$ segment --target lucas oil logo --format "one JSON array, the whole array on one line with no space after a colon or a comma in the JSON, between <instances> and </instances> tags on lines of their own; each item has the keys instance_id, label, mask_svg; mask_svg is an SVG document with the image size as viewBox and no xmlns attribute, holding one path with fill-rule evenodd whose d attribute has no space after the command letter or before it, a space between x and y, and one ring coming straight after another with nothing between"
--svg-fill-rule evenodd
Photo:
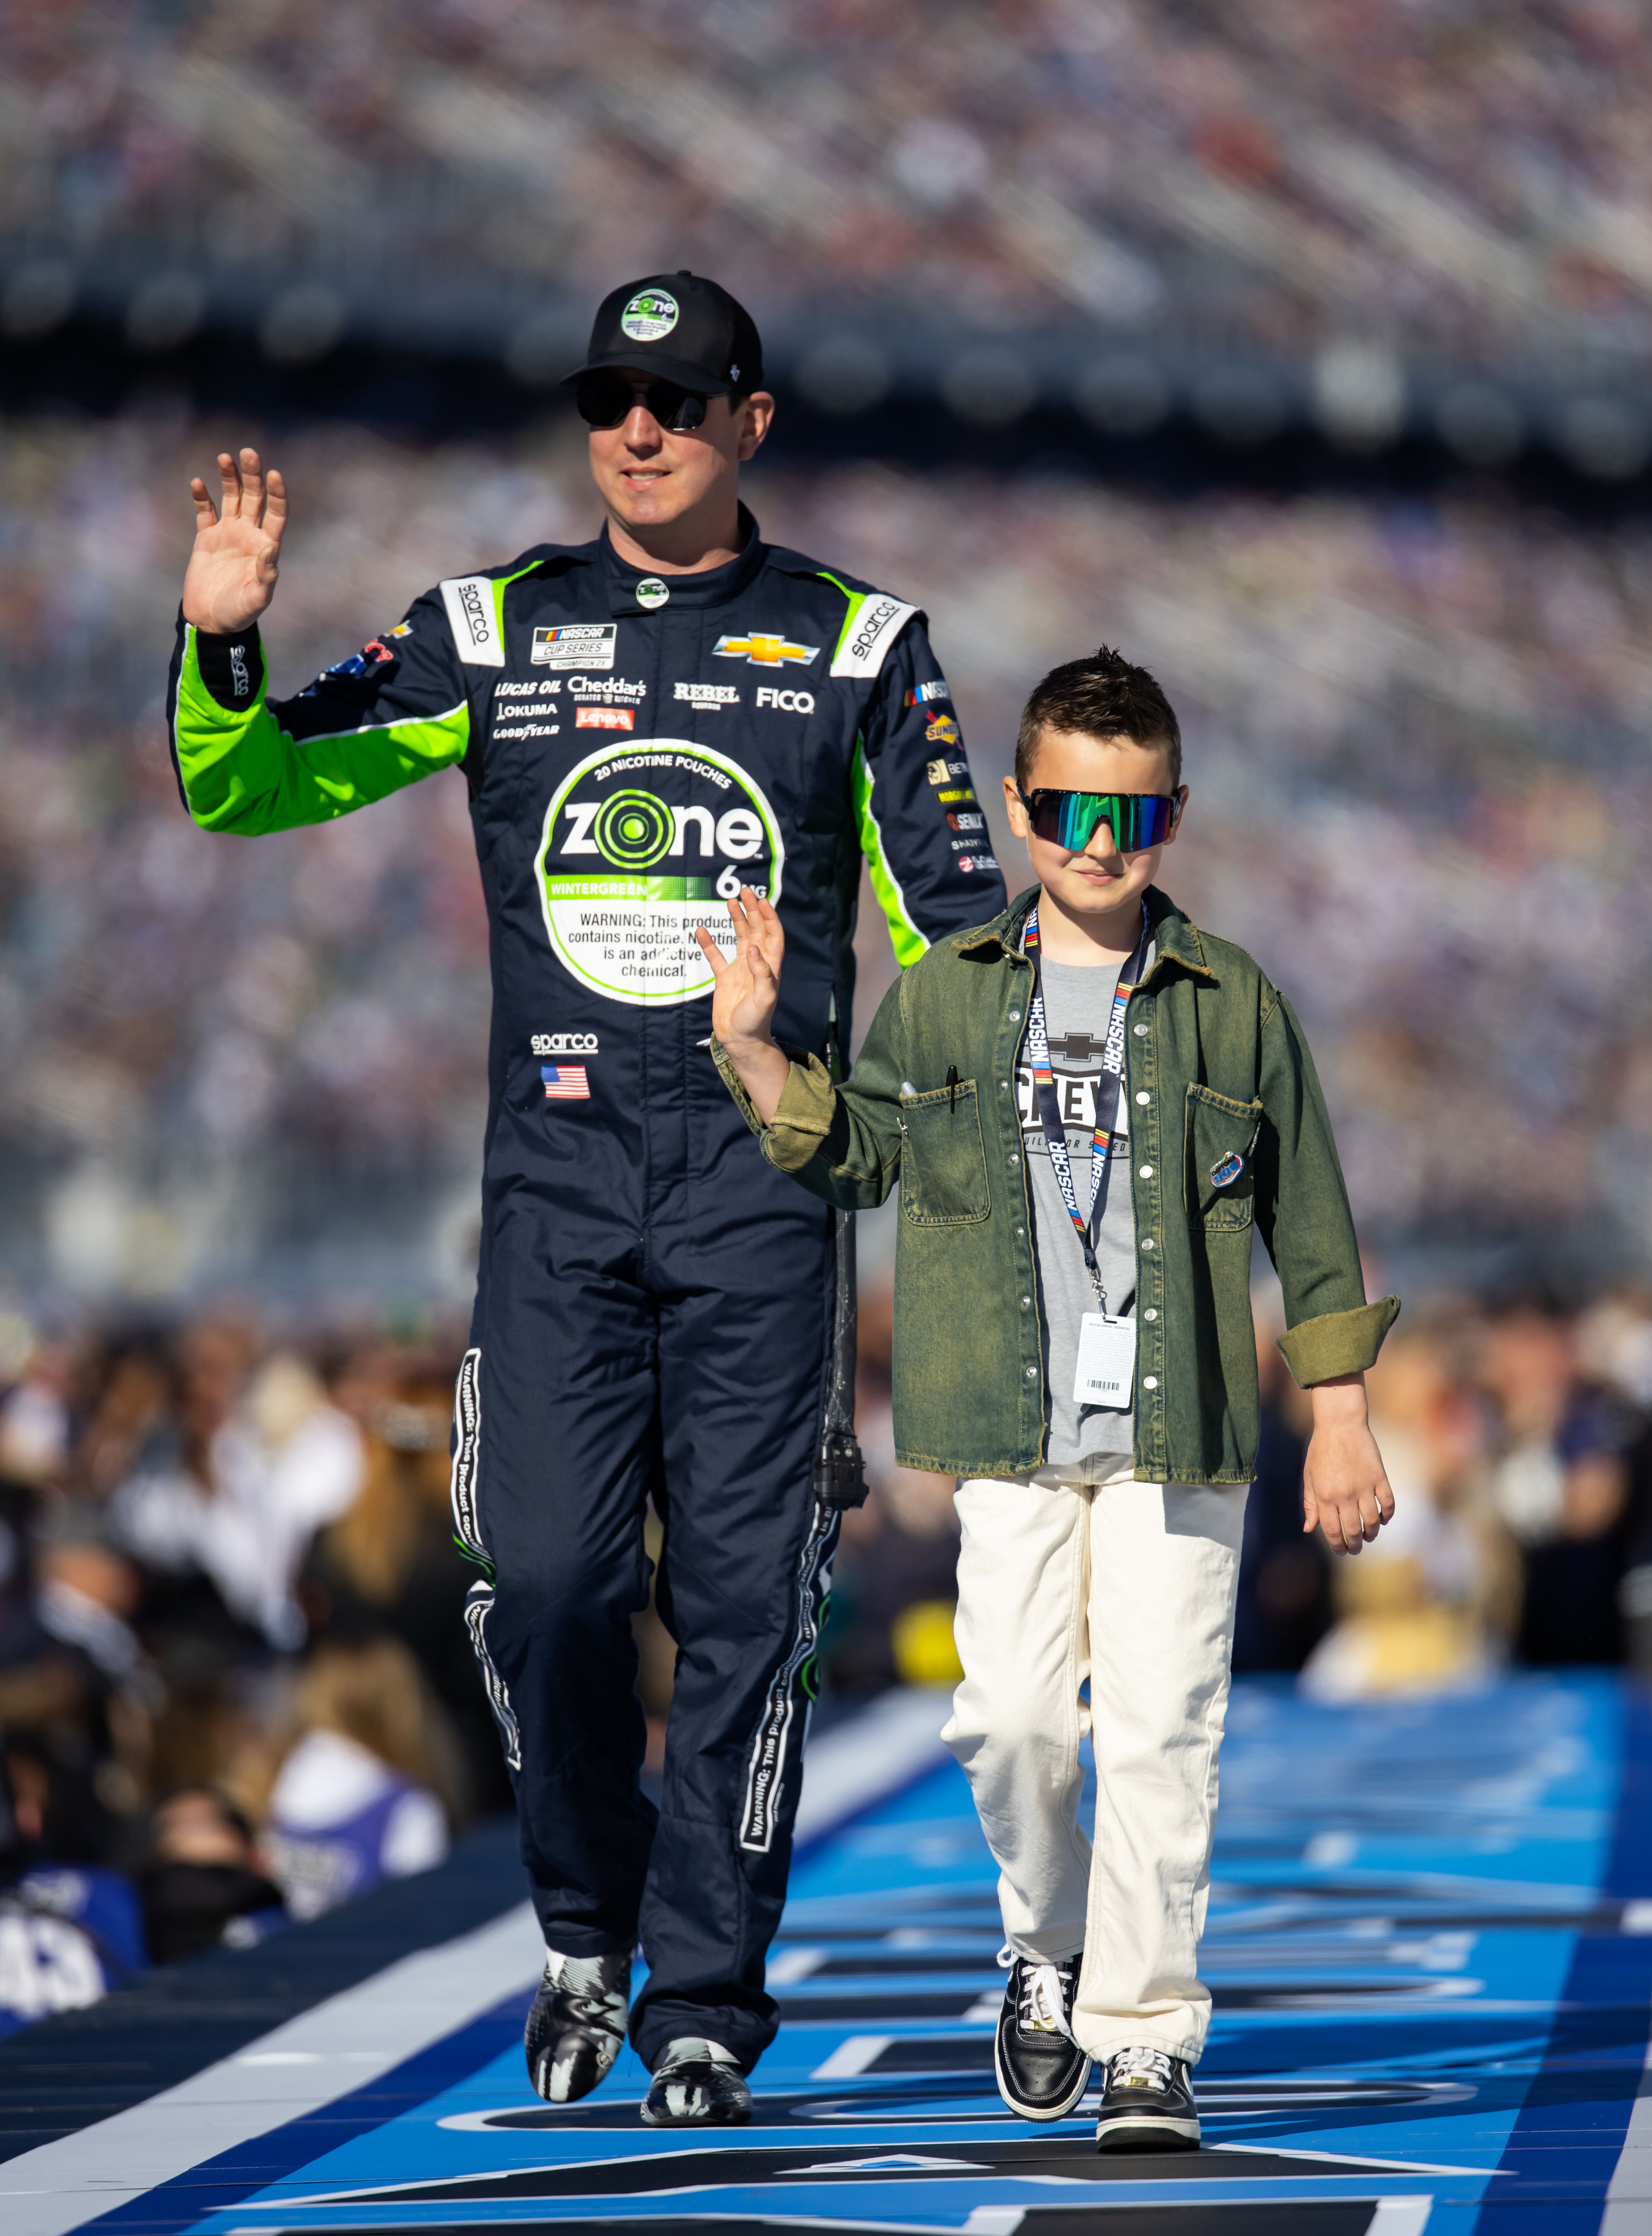
<instances>
[{"instance_id":1,"label":"lucas oil logo","mask_svg":"<svg viewBox=\"0 0 1652 2236\"><path fill-rule=\"evenodd\" d=\"M680 1003L710 993L713 976L692 934L695 925L727 930L727 903L744 885L775 901L780 898L785 848L773 813L760 786L737 762L711 748L662 738L631 748L617 740L577 765L558 787L547 809L537 865L545 924L553 952L576 979L609 998L636 1006Z\"/></svg>"}]
</instances>

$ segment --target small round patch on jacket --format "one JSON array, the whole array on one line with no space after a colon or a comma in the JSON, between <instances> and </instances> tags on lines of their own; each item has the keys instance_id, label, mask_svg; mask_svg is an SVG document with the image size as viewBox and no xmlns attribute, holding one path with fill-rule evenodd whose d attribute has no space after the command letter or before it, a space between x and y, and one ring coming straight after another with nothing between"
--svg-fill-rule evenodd
<instances>
[{"instance_id":1,"label":"small round patch on jacket","mask_svg":"<svg viewBox=\"0 0 1652 2236\"><path fill-rule=\"evenodd\" d=\"M1246 1159L1242 1153L1231 1150L1209 1169L1210 1185L1218 1189L1228 1187L1240 1177L1245 1167Z\"/></svg>"}]
</instances>

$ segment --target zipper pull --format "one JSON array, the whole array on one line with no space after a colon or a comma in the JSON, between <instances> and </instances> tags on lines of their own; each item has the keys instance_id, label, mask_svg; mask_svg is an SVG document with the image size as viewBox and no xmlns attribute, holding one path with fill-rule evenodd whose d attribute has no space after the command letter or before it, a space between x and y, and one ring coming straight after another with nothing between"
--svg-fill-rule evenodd
<instances>
[{"instance_id":1,"label":"zipper pull","mask_svg":"<svg viewBox=\"0 0 1652 2236\"><path fill-rule=\"evenodd\" d=\"M958 1076L956 1064L948 1066L944 1082L949 1091L949 1112L955 1112L957 1087L958 1082Z\"/></svg>"}]
</instances>

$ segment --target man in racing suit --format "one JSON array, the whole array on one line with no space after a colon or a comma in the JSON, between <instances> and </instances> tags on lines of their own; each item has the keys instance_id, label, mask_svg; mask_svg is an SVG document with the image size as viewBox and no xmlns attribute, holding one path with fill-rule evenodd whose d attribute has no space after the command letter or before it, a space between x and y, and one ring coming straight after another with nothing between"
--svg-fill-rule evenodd
<instances>
[{"instance_id":1,"label":"man in racing suit","mask_svg":"<svg viewBox=\"0 0 1652 2236\"><path fill-rule=\"evenodd\" d=\"M175 762L188 810L203 828L254 834L331 819L450 766L464 773L489 914L494 993L478 1299L458 1388L453 1483L457 1534L480 1570L466 1613L517 1788L523 1855L548 1956L526 2042L534 2085L554 2101L582 2095L607 2072L622 2037L638 1935L649 1970L629 2024L655 2081L643 2115L656 2121L744 2119L748 2074L777 2025L763 1966L784 1897L813 1656L838 1523L811 1488L828 1362L833 1273L832 1219L760 1159L708 1054L713 980L692 929L726 922L725 898L746 884L777 903L788 944L780 1036L803 1049L846 1054L861 852L904 963L1005 904L944 681L912 605L762 540L736 486L773 414L751 319L714 283L677 273L615 291L602 306L576 390L608 519L599 537L454 576L416 601L400 622L290 699L269 700L257 622L274 586L286 492L252 451L221 456L222 515L196 481L197 529L168 697ZM680 1650L658 1816L638 1786L645 1742L630 1619L647 1600L642 1511L650 1494L665 1525L656 1604Z\"/></svg>"}]
</instances>

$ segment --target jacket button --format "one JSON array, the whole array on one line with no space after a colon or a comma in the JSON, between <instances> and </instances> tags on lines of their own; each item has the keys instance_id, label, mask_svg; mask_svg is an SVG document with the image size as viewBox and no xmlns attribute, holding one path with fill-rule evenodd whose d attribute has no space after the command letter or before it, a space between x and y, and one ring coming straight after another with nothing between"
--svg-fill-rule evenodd
<instances>
[{"instance_id":1,"label":"jacket button","mask_svg":"<svg viewBox=\"0 0 1652 2236\"><path fill-rule=\"evenodd\" d=\"M1157 1378L1153 1376L1145 1376L1143 1379L1143 1387L1148 1390L1156 1390L1158 1385Z\"/></svg>"},{"instance_id":2,"label":"jacket button","mask_svg":"<svg viewBox=\"0 0 1652 2236\"><path fill-rule=\"evenodd\" d=\"M1141 1246L1145 1251L1152 1251L1155 1246L1154 1239L1150 1236L1142 1238Z\"/></svg>"},{"instance_id":3,"label":"jacket button","mask_svg":"<svg viewBox=\"0 0 1652 2236\"><path fill-rule=\"evenodd\" d=\"M1145 1179L1153 1177L1154 1168L1150 1164L1143 1164L1139 1169L1139 1175Z\"/></svg>"},{"instance_id":4,"label":"jacket button","mask_svg":"<svg viewBox=\"0 0 1652 2236\"><path fill-rule=\"evenodd\" d=\"M1012 1009L1007 1013L1010 1022L1019 1022L1021 1015L1020 1010Z\"/></svg>"},{"instance_id":5,"label":"jacket button","mask_svg":"<svg viewBox=\"0 0 1652 2236\"><path fill-rule=\"evenodd\" d=\"M1025 1232L1024 1227L1018 1226L1016 1229L1016 1233L1018 1239L1024 1239L1024 1235Z\"/></svg>"},{"instance_id":6,"label":"jacket button","mask_svg":"<svg viewBox=\"0 0 1652 2236\"><path fill-rule=\"evenodd\" d=\"M1137 1092L1135 1101L1138 1105L1147 1105L1150 1101L1150 1095L1146 1090Z\"/></svg>"},{"instance_id":7,"label":"jacket button","mask_svg":"<svg viewBox=\"0 0 1652 2236\"><path fill-rule=\"evenodd\" d=\"M1155 1321L1158 1316L1156 1308L1146 1308L1143 1317L1149 1321Z\"/></svg>"},{"instance_id":8,"label":"jacket button","mask_svg":"<svg viewBox=\"0 0 1652 2236\"><path fill-rule=\"evenodd\" d=\"M1020 1160L1018 1153L1010 1153L1008 1161L1010 1165L1014 1166L1019 1163Z\"/></svg>"},{"instance_id":9,"label":"jacket button","mask_svg":"<svg viewBox=\"0 0 1652 2236\"><path fill-rule=\"evenodd\" d=\"M1020 1305L1023 1309L1030 1308L1031 1300L1030 1295L1023 1295L1020 1299Z\"/></svg>"},{"instance_id":10,"label":"jacket button","mask_svg":"<svg viewBox=\"0 0 1652 2236\"><path fill-rule=\"evenodd\" d=\"M1006 1080L1000 1082L1000 1091L1008 1091L1009 1083Z\"/></svg>"},{"instance_id":11,"label":"jacket button","mask_svg":"<svg viewBox=\"0 0 1652 2236\"><path fill-rule=\"evenodd\" d=\"M1026 1378L1030 1379L1037 1378L1037 1368L1030 1365L1025 1370Z\"/></svg>"},{"instance_id":12,"label":"jacket button","mask_svg":"<svg viewBox=\"0 0 1652 2236\"><path fill-rule=\"evenodd\" d=\"M1132 1029L1136 1036L1146 1036L1149 1029L1145 1023L1137 1023Z\"/></svg>"}]
</instances>

